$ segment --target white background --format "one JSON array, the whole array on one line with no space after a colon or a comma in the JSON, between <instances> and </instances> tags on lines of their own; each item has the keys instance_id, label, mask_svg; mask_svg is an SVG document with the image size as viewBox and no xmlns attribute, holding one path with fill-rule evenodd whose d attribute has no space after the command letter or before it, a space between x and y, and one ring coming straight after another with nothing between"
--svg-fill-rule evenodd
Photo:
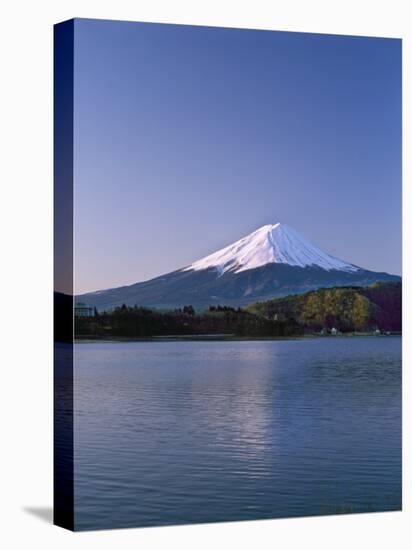
<instances>
[{"instance_id":1,"label":"white background","mask_svg":"<svg viewBox=\"0 0 412 550\"><path fill-rule=\"evenodd\" d=\"M117 530L74 534L53 526L42 516L51 517L52 493L52 120L52 25L73 16L287 30L397 37L404 38L404 195L404 275L410 271L411 255L410 187L411 115L411 18L408 12L408 1L353 0L289 0L281 2L212 0L204 1L48 0L37 2L16 0L3 4L1 22L0 106L1 150L0 250L2 299L0 305L1 431L0 540L3 548L91 548L91 544L104 548L274 548L366 548L407 548L406 536L411 518L410 440L406 436L404 448L404 512L391 513L162 528ZM404 435L408 436L411 426L411 376L407 373L411 366L411 349L406 350L405 342L410 342L411 322L404 323ZM404 280L405 311L411 297L411 283Z\"/></svg>"}]
</instances>

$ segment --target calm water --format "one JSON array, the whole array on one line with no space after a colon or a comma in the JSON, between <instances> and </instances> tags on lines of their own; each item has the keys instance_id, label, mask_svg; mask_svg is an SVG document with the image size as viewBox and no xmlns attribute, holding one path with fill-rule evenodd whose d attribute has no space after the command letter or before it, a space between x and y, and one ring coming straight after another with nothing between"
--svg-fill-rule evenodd
<instances>
[{"instance_id":1,"label":"calm water","mask_svg":"<svg viewBox=\"0 0 412 550\"><path fill-rule=\"evenodd\" d=\"M401 508L401 339L396 337L368 337L267 342L182 342L77 344L75 350L75 529L159 525L354 512L396 510Z\"/></svg>"}]
</instances>

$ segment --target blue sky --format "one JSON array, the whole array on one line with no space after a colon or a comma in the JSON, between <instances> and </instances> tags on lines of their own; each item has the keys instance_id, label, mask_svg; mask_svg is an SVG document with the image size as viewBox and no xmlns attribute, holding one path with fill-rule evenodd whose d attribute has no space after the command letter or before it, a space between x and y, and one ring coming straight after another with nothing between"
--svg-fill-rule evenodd
<instances>
[{"instance_id":1,"label":"blue sky","mask_svg":"<svg viewBox=\"0 0 412 550\"><path fill-rule=\"evenodd\" d=\"M180 268L268 223L285 222L326 251L365 268L401 274L401 40L89 20L75 21L75 293L134 283Z\"/></svg>"}]
</instances>

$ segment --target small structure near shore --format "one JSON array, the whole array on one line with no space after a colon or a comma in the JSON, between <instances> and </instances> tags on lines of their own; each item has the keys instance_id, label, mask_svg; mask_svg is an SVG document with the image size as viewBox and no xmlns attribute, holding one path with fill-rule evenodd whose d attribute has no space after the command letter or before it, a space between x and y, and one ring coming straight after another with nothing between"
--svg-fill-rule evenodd
<instances>
[{"instance_id":1,"label":"small structure near shore","mask_svg":"<svg viewBox=\"0 0 412 550\"><path fill-rule=\"evenodd\" d=\"M75 304L74 311L75 317L94 317L95 313L94 308L91 306L85 303L81 302Z\"/></svg>"}]
</instances>

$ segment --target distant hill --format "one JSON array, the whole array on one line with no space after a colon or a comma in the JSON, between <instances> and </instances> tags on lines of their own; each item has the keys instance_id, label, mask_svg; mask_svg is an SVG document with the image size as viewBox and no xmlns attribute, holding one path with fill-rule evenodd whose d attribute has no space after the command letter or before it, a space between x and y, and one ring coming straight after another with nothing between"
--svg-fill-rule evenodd
<instances>
[{"instance_id":1,"label":"distant hill","mask_svg":"<svg viewBox=\"0 0 412 550\"><path fill-rule=\"evenodd\" d=\"M293 319L307 329L313 330L330 329L334 327L342 332L371 330L376 329L387 331L402 331L402 286L400 282L378 282L366 287L353 287L323 288L300 295L293 295L253 304L246 309L250 312L271 320L278 320Z\"/></svg>"}]
</instances>

